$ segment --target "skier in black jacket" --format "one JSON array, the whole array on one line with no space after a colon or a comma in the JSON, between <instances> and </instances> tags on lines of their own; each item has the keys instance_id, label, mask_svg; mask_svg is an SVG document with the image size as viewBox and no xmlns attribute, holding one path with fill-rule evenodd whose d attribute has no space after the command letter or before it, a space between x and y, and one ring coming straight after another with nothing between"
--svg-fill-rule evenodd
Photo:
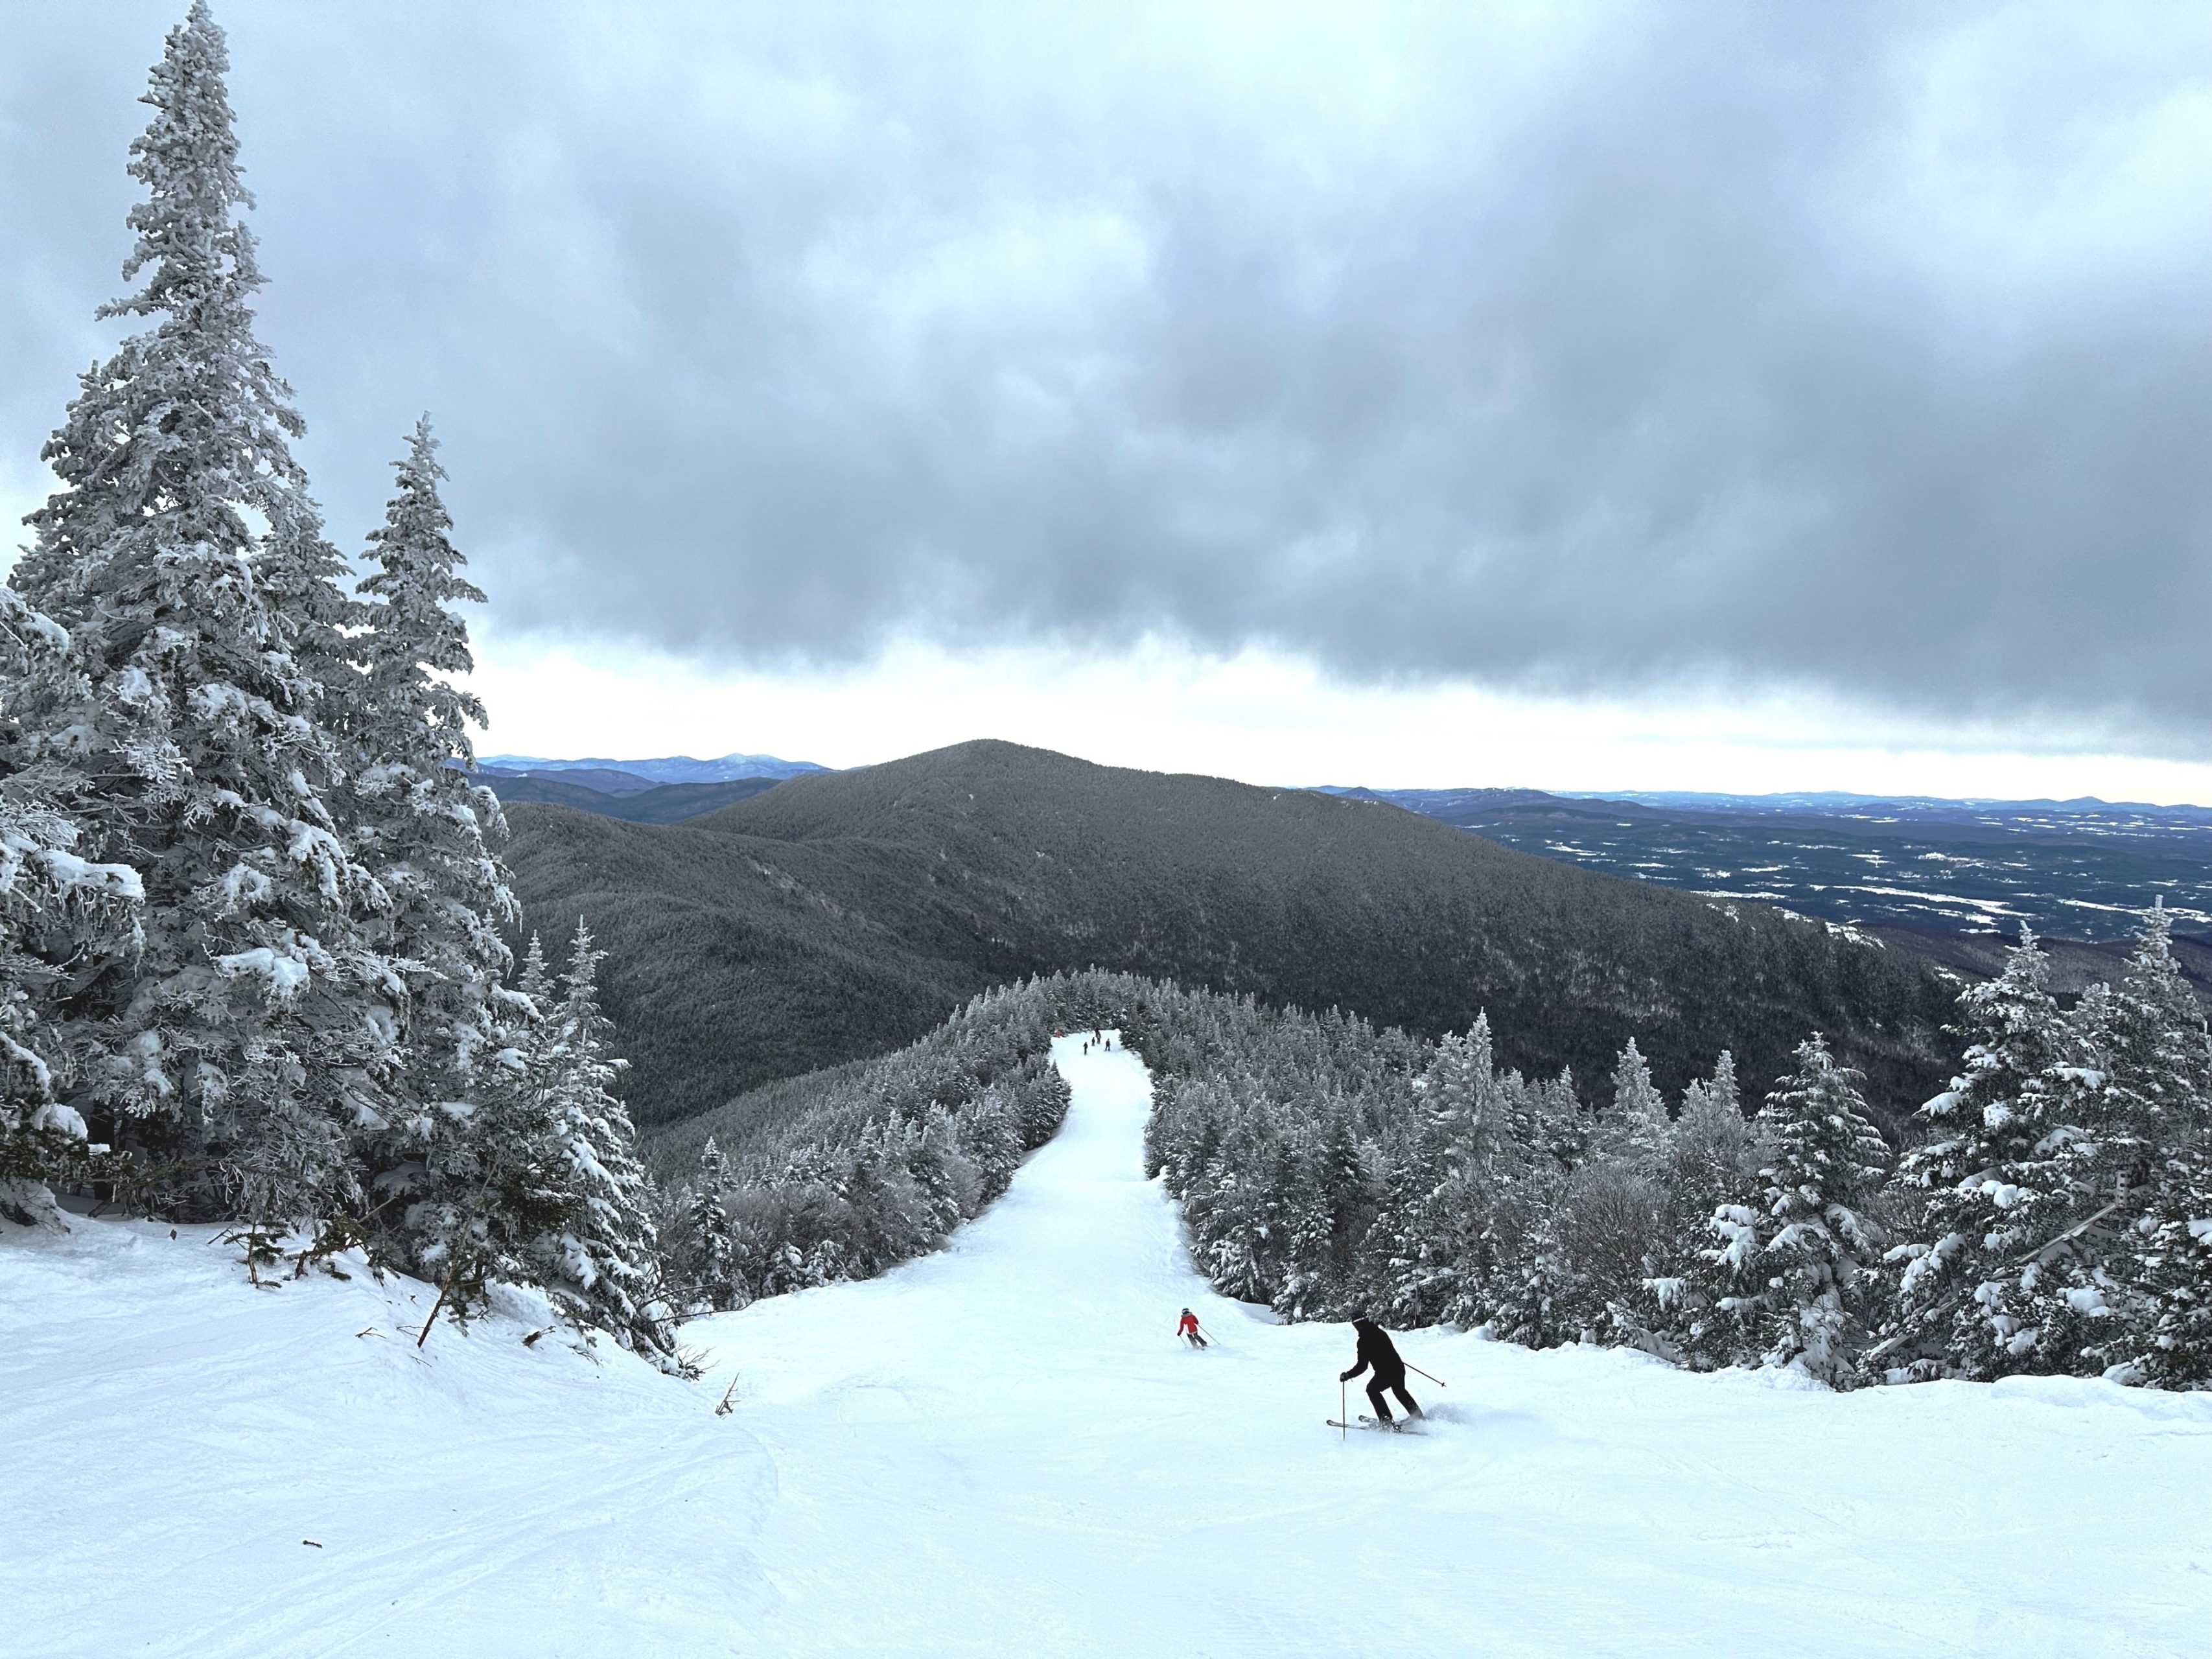
<instances>
[{"instance_id":1,"label":"skier in black jacket","mask_svg":"<svg viewBox=\"0 0 2212 1659\"><path fill-rule=\"evenodd\" d=\"M1372 1367L1373 1377L1365 1389L1379 1421L1386 1424L1394 1420L1384 1395L1394 1392L1411 1417L1420 1417L1423 1412L1406 1388L1406 1366L1388 1334L1370 1319L1361 1317L1352 1321L1358 1341L1355 1367L1340 1374L1340 1381L1347 1382Z\"/></svg>"}]
</instances>

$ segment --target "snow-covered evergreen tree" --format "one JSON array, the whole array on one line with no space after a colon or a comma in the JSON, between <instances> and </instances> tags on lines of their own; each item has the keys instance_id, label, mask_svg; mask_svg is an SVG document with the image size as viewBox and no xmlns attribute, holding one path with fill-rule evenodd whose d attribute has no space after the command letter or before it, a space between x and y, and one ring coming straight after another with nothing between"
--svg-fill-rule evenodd
<instances>
[{"instance_id":1,"label":"snow-covered evergreen tree","mask_svg":"<svg viewBox=\"0 0 2212 1659\"><path fill-rule=\"evenodd\" d=\"M1674 1358L1698 1369L1717 1368L1748 1359L1741 1323L1721 1310L1720 1304L1737 1291L1735 1273L1711 1258L1713 1217L1723 1206L1755 1204L1763 1189L1761 1146L1755 1125L1742 1114L1733 1055L1723 1050L1711 1078L1689 1083L1663 1180L1667 1194L1659 1272L1647 1287L1653 1296L1650 1329L1662 1336Z\"/></svg>"},{"instance_id":2,"label":"snow-covered evergreen tree","mask_svg":"<svg viewBox=\"0 0 2212 1659\"><path fill-rule=\"evenodd\" d=\"M709 1135L702 1146L696 1177L678 1220L684 1274L695 1289L696 1304L707 1312L744 1306L750 1297L738 1273L737 1233L728 1209L729 1176L726 1163L714 1136Z\"/></svg>"},{"instance_id":3,"label":"snow-covered evergreen tree","mask_svg":"<svg viewBox=\"0 0 2212 1659\"><path fill-rule=\"evenodd\" d=\"M14 722L0 723L0 1216L27 1224L48 1219L55 1212L50 1184L93 1173L87 1126L82 1115L59 1097L69 1065L49 1022L50 1006L82 957L101 959L136 947L143 888L137 872L125 865L89 863L79 855L77 827L52 805L52 777L40 768L23 769ZM63 677L71 672L70 635L6 587L0 587L0 675L18 684L34 663Z\"/></svg>"},{"instance_id":4,"label":"snow-covered evergreen tree","mask_svg":"<svg viewBox=\"0 0 2212 1659\"><path fill-rule=\"evenodd\" d=\"M674 1365L672 1332L662 1296L661 1273L645 1175L636 1156L635 1132L629 1114L611 1091L626 1063L607 1051L611 1024L599 1009L596 973L605 953L595 949L588 927L580 916L549 1037L538 1062L545 1070L552 1133L565 1170L566 1213L561 1228L539 1240L541 1271L533 1276L579 1323L606 1330L624 1345L665 1365Z\"/></svg>"},{"instance_id":5,"label":"snow-covered evergreen tree","mask_svg":"<svg viewBox=\"0 0 2212 1659\"><path fill-rule=\"evenodd\" d=\"M2103 1150L2112 1195L2156 1184L2161 1152L2186 1144L2204 1132L2212 1091L2212 1042L2203 1006L2172 951L2171 917L2160 903L2146 913L2125 972L2094 1018L2085 1019L2085 1035L2094 1047L2105 1115Z\"/></svg>"},{"instance_id":6,"label":"snow-covered evergreen tree","mask_svg":"<svg viewBox=\"0 0 2212 1659\"><path fill-rule=\"evenodd\" d=\"M54 1006L63 1041L77 1060L68 1100L106 1138L145 1152L164 1176L154 1200L172 1210L272 1218L331 1209L355 1195L351 1131L382 1109L396 1058L398 984L360 931L384 896L351 854L325 799L342 770L325 720L323 660L345 602L331 589L313 507L288 444L302 427L253 330L250 298L261 284L251 232L234 216L251 199L240 179L222 33L198 0L150 76L151 123L133 145L131 171L148 192L129 217L138 239L124 271L141 287L100 313L154 319L88 373L44 455L64 486L28 519L37 539L9 578L12 587L71 635L68 672L37 665L8 690L24 764L52 775L54 805L81 828L88 857L134 866L145 882L143 948L82 964Z\"/></svg>"},{"instance_id":7,"label":"snow-covered evergreen tree","mask_svg":"<svg viewBox=\"0 0 2212 1659\"><path fill-rule=\"evenodd\" d=\"M1588 1152L1591 1138L1590 1127L1581 1105L1571 1066L1563 1067L1556 1078L1533 1086L1527 1098L1526 1128L1516 1129L1516 1138L1547 1153L1560 1168L1573 1168Z\"/></svg>"},{"instance_id":8,"label":"snow-covered evergreen tree","mask_svg":"<svg viewBox=\"0 0 2212 1659\"><path fill-rule=\"evenodd\" d=\"M1423 1094L1425 1152L1434 1162L1448 1169L1463 1170L1495 1157L1509 1132L1501 1087L1495 1069L1492 1040L1486 1012L1480 1012L1468 1033L1447 1035L1439 1043L1425 1078Z\"/></svg>"},{"instance_id":9,"label":"snow-covered evergreen tree","mask_svg":"<svg viewBox=\"0 0 2212 1659\"><path fill-rule=\"evenodd\" d=\"M1685 1089L1679 1128L1684 1135L1695 1134L1704 1139L1731 1141L1746 1133L1747 1121L1741 1110L1740 1090L1732 1052L1723 1049L1717 1058L1712 1077L1692 1080Z\"/></svg>"},{"instance_id":10,"label":"snow-covered evergreen tree","mask_svg":"<svg viewBox=\"0 0 2212 1659\"><path fill-rule=\"evenodd\" d=\"M557 993L539 941L532 935L514 988L497 997L494 1044L479 1063L473 1099L435 1102L424 1109L441 1121L416 1133L424 1166L404 1188L410 1193L398 1228L412 1266L445 1286L447 1303L463 1316L482 1302L491 1282L535 1283L546 1253L542 1241L562 1230L568 1211L567 1168L555 1129L553 1073L549 1059Z\"/></svg>"},{"instance_id":11,"label":"snow-covered evergreen tree","mask_svg":"<svg viewBox=\"0 0 2212 1659\"><path fill-rule=\"evenodd\" d=\"M2074 1302L2105 1327L2086 1347L2123 1373L2170 1388L2212 1384L2212 1043L2203 1011L2172 951L2170 919L2160 904L2146 915L2127 970L2095 1022L2104 1119L2100 1177L2086 1200L2096 1206L2063 1248L2082 1260L2068 1288Z\"/></svg>"},{"instance_id":12,"label":"snow-covered evergreen tree","mask_svg":"<svg viewBox=\"0 0 2212 1659\"><path fill-rule=\"evenodd\" d=\"M2047 991L2048 959L2025 927L2001 975L1962 993L1960 1033L1968 1042L1961 1074L1920 1110L1932 1137L1899 1162L1900 1195L1908 1207L1902 1241L1889 1255L1901 1270L1887 1357L1917 1375L1954 1374L1983 1380L2019 1370L2053 1369L2054 1356L2043 1349L2063 1334L2037 1317L2043 1250L2079 1218L2095 1140L2079 1119L2087 1103L2084 1046Z\"/></svg>"},{"instance_id":13,"label":"snow-covered evergreen tree","mask_svg":"<svg viewBox=\"0 0 2212 1659\"><path fill-rule=\"evenodd\" d=\"M1529 1285L1532 1221L1555 1204L1563 1174L1542 1132L1542 1092L1516 1073L1496 1071L1486 1016L1463 1038L1445 1038L1421 1080L1419 1132L1407 1133L1387 1111L1378 1123L1370 1153L1382 1168L1378 1213L1359 1243L1353 1280L1365 1288L1354 1298L1402 1323L1490 1324L1498 1316L1503 1299L1520 1297Z\"/></svg>"},{"instance_id":14,"label":"snow-covered evergreen tree","mask_svg":"<svg viewBox=\"0 0 2212 1659\"><path fill-rule=\"evenodd\" d=\"M1865 1329L1867 1309L1875 1290L1881 1235L1868 1212L1888 1161L1887 1148L1866 1114L1859 1073L1838 1065L1817 1033L1796 1049L1797 1067L1770 1093L1759 1115L1771 1153L1757 1205L1723 1205L1715 1213L1711 1227L1719 1242L1711 1255L1735 1288L1718 1303L1721 1313L1734 1319L1765 1364L1796 1367L1831 1385L1849 1382Z\"/></svg>"},{"instance_id":15,"label":"snow-covered evergreen tree","mask_svg":"<svg viewBox=\"0 0 2212 1659\"><path fill-rule=\"evenodd\" d=\"M1632 1036L1616 1061L1611 1109L1603 1127L1603 1144L1607 1153L1625 1158L1646 1172L1657 1170L1670 1155L1674 1133L1662 1095L1652 1081L1649 1066Z\"/></svg>"},{"instance_id":16,"label":"snow-covered evergreen tree","mask_svg":"<svg viewBox=\"0 0 2212 1659\"><path fill-rule=\"evenodd\" d=\"M2127 1373L2158 1386L2181 1389L2212 1388L2212 1142L2202 1134L2166 1158L2161 1182L2130 1238L2130 1274L2136 1299L2129 1310L2136 1321Z\"/></svg>"},{"instance_id":17,"label":"snow-covered evergreen tree","mask_svg":"<svg viewBox=\"0 0 2212 1659\"><path fill-rule=\"evenodd\" d=\"M1492 1227L1499 1246L1489 1283L1480 1290L1480 1321L1500 1339L1534 1347L1552 1346L1577 1335L1566 1255L1558 1234L1568 1176L1555 1164L1527 1167L1501 1194Z\"/></svg>"},{"instance_id":18,"label":"snow-covered evergreen tree","mask_svg":"<svg viewBox=\"0 0 2212 1659\"><path fill-rule=\"evenodd\" d=\"M480 1069L495 1048L497 988L512 962L501 932L519 914L498 852L507 829L495 797L467 775L474 758L469 726L485 723L482 702L452 682L474 668L465 624L454 608L484 598L465 577L437 484L445 475L426 416L414 430L383 525L370 534L363 633L353 642L362 676L348 740L355 774L348 800L359 854L392 901L380 924L379 942L404 978L408 992L407 1064L397 1111L371 1141L379 1185L388 1193L410 1194L442 1164L435 1139L461 1132L462 1115L444 1108L479 1100L488 1082Z\"/></svg>"},{"instance_id":19,"label":"snow-covered evergreen tree","mask_svg":"<svg viewBox=\"0 0 2212 1659\"><path fill-rule=\"evenodd\" d=\"M1680 1206L1701 1235L1717 1205L1743 1197L1752 1189L1747 1183L1765 1166L1759 1132L1766 1119L1749 1120L1743 1114L1732 1054L1724 1050L1717 1058L1711 1078L1692 1080L1685 1090L1682 1113L1676 1127L1668 1182Z\"/></svg>"}]
</instances>

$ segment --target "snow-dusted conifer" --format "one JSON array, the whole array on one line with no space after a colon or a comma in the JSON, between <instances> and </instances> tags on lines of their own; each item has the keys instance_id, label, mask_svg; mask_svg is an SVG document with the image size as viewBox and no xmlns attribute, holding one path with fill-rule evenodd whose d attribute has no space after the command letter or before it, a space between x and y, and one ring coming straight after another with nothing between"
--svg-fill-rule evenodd
<instances>
[{"instance_id":1,"label":"snow-dusted conifer","mask_svg":"<svg viewBox=\"0 0 2212 1659\"><path fill-rule=\"evenodd\" d=\"M986 1086L974 1102L970 1114L970 1133L973 1152L981 1182L981 1200L987 1203L1005 1193L1020 1164L1024 1151L1020 1101L1016 1091L996 1080Z\"/></svg>"},{"instance_id":2,"label":"snow-dusted conifer","mask_svg":"<svg viewBox=\"0 0 2212 1659\"><path fill-rule=\"evenodd\" d=\"M570 1210L568 1167L556 1128L556 1070L551 1060L558 995L539 940L532 935L514 988L497 994L492 1044L478 1063L472 1099L434 1102L422 1109L438 1123L416 1133L422 1168L410 1182L400 1230L410 1263L446 1286L446 1303L463 1315L480 1304L490 1282L536 1283L550 1254L545 1241L561 1234Z\"/></svg>"},{"instance_id":3,"label":"snow-dusted conifer","mask_svg":"<svg viewBox=\"0 0 2212 1659\"><path fill-rule=\"evenodd\" d=\"M1719 1242L1711 1256L1738 1287L1718 1303L1721 1311L1735 1321L1764 1364L1796 1367L1831 1385L1848 1382L1866 1326L1865 1313L1875 1278L1881 1233L1867 1212L1888 1161L1886 1146L1866 1114L1858 1073L1837 1063L1817 1033L1796 1049L1797 1066L1769 1095L1759 1116L1772 1152L1758 1204L1721 1206L1711 1222Z\"/></svg>"},{"instance_id":4,"label":"snow-dusted conifer","mask_svg":"<svg viewBox=\"0 0 2212 1659\"><path fill-rule=\"evenodd\" d=\"M1692 1080L1685 1089L1679 1127L1685 1134L1695 1131L1703 1135L1729 1137L1744 1129L1747 1122L1741 1109L1740 1091L1732 1052L1723 1049L1717 1058L1711 1078Z\"/></svg>"},{"instance_id":5,"label":"snow-dusted conifer","mask_svg":"<svg viewBox=\"0 0 2212 1659\"><path fill-rule=\"evenodd\" d=\"M637 1159L631 1118L611 1091L626 1063L607 1051L611 1024L599 1009L596 971L604 957L580 916L545 1054L554 1136L566 1170L567 1213L561 1231L542 1241L543 1267L536 1278L579 1322L607 1330L623 1344L666 1366L675 1363L644 1171Z\"/></svg>"},{"instance_id":6,"label":"snow-dusted conifer","mask_svg":"<svg viewBox=\"0 0 2212 1659\"><path fill-rule=\"evenodd\" d=\"M1979 1380L2051 1365L2039 1349L2053 1333L2035 1317L2040 1252L2076 1218L2086 1132L2073 1118L2082 1104L2083 1047L2046 990L2048 960L2027 928L1999 976L1962 992L1960 1034L1969 1039L1961 1074L1919 1112L1932 1127L1931 1138L1899 1161L1900 1198L1918 1211L1905 1218L1905 1238L1888 1254L1901 1270L1893 1324L1884 1356L1915 1375L1956 1374Z\"/></svg>"},{"instance_id":7,"label":"snow-dusted conifer","mask_svg":"<svg viewBox=\"0 0 2212 1659\"><path fill-rule=\"evenodd\" d=\"M1498 1260L1481 1293L1481 1321L1498 1338L1534 1347L1552 1346L1575 1335L1569 1301L1569 1273L1557 1228L1567 1177L1555 1161L1529 1167L1501 1194L1492 1226L1498 1243Z\"/></svg>"},{"instance_id":8,"label":"snow-dusted conifer","mask_svg":"<svg viewBox=\"0 0 2212 1659\"><path fill-rule=\"evenodd\" d=\"M709 1134L702 1150L697 1174L679 1218L681 1245L685 1254L685 1269L697 1292L698 1302L707 1310L716 1311L745 1304L749 1290L739 1282L735 1228L727 1206L729 1180L726 1162L714 1138Z\"/></svg>"},{"instance_id":9,"label":"snow-dusted conifer","mask_svg":"<svg viewBox=\"0 0 2212 1659\"><path fill-rule=\"evenodd\" d=\"M1419 1133L1387 1156L1382 1210L1363 1252L1388 1270L1387 1306L1393 1316L1406 1322L1477 1322L1486 1316L1489 1293L1511 1248L1498 1224L1509 1189L1525 1177L1532 1154L1520 1137L1532 1133L1531 1093L1517 1074L1498 1075L1487 1013L1481 1013L1466 1035L1445 1036L1421 1080Z\"/></svg>"},{"instance_id":10,"label":"snow-dusted conifer","mask_svg":"<svg viewBox=\"0 0 2212 1659\"><path fill-rule=\"evenodd\" d=\"M2030 1205L2014 1205L2030 1218L2014 1273L1977 1297L2018 1323L2009 1368L2085 1375L2129 1374L2141 1308L2128 1289L2126 1231L2153 1204L2156 1136L2179 1117L2170 1109L2185 1099L2185 1085L2168 1067L2174 1057L2154 1033L2168 1018L2154 990L2142 981L2141 952L2120 994L2104 984L2091 985L2062 1022L2061 1054L2036 1098L2045 1130L2021 1185L2033 1194Z\"/></svg>"},{"instance_id":11,"label":"snow-dusted conifer","mask_svg":"<svg viewBox=\"0 0 2212 1659\"><path fill-rule=\"evenodd\" d=\"M2133 1235L2130 1268L2136 1299L2130 1310L2136 1320L2130 1370L2136 1378L2158 1386L2179 1389L2212 1388L2212 1142L2202 1135L2169 1156L2160 1188Z\"/></svg>"},{"instance_id":12,"label":"snow-dusted conifer","mask_svg":"<svg viewBox=\"0 0 2212 1659\"><path fill-rule=\"evenodd\" d=\"M1516 1138L1524 1138L1534 1153L1541 1152L1562 1168L1571 1168L1581 1161L1589 1150L1590 1131L1575 1085L1571 1067L1565 1066L1556 1078L1530 1086L1526 1099L1527 1120L1525 1127L1516 1129Z\"/></svg>"},{"instance_id":13,"label":"snow-dusted conifer","mask_svg":"<svg viewBox=\"0 0 2212 1659\"><path fill-rule=\"evenodd\" d=\"M2160 904L2145 916L2136 950L2098 1024L2102 1103L2106 1107L2100 1181L2083 1201L2096 1207L2067 1249L2090 1258L2067 1289L2103 1324L2124 1327L2095 1344L2095 1357L2161 1387L2201 1387L2212 1382L2212 1042L2202 1006L2172 954L2170 919Z\"/></svg>"},{"instance_id":14,"label":"snow-dusted conifer","mask_svg":"<svg viewBox=\"0 0 2212 1659\"><path fill-rule=\"evenodd\" d=\"M346 733L355 770L349 799L360 854L392 900L378 938L407 982L410 1013L401 1106L374 1143L380 1185L410 1192L441 1164L434 1138L459 1133L463 1116L445 1108L480 1100L487 1083L479 1072L494 1047L497 988L512 960L501 931L518 912L498 851L507 829L495 797L467 775L474 757L469 727L486 720L480 701L452 682L474 667L465 625L454 606L483 600L482 592L465 579L438 485L445 475L426 416L414 430L383 525L370 534L363 632L354 643L361 671L356 721Z\"/></svg>"},{"instance_id":15,"label":"snow-dusted conifer","mask_svg":"<svg viewBox=\"0 0 2212 1659\"><path fill-rule=\"evenodd\" d=\"M143 889L137 872L125 865L88 863L76 851L81 840L76 826L52 805L53 778L46 769L21 769L13 721L0 726L0 1215L24 1223L46 1220L55 1213L50 1183L89 1173L88 1128L82 1115L59 1098L68 1065L49 1023L51 1003L80 957L102 958L136 947ZM72 672L70 635L6 587L0 587L0 674L19 684L33 664L63 677Z\"/></svg>"},{"instance_id":16,"label":"snow-dusted conifer","mask_svg":"<svg viewBox=\"0 0 2212 1659\"><path fill-rule=\"evenodd\" d=\"M340 768L324 718L318 659L344 602L328 589L313 509L288 446L302 427L253 330L250 298L261 283L250 231L234 216L251 200L239 177L222 33L198 0L150 76L151 123L133 145L131 171L148 193L129 216L138 240L124 270L142 286L100 313L155 319L88 374L44 455L64 486L28 519L37 536L9 582L72 635L69 672L33 671L9 690L24 763L52 773L56 805L81 827L90 858L135 866L146 885L143 950L83 964L56 1008L65 1044L80 1060L69 1098L104 1137L147 1150L170 1173L155 1200L175 1209L270 1219L331 1208L355 1193L349 1132L382 1103L392 1060L393 982L358 930L383 896L348 849L325 799Z\"/></svg>"},{"instance_id":17,"label":"snow-dusted conifer","mask_svg":"<svg viewBox=\"0 0 2212 1659\"><path fill-rule=\"evenodd\" d=\"M1648 1064L1632 1036L1619 1057L1614 1072L1612 1107L1604 1129L1606 1149L1615 1156L1625 1157L1644 1170L1655 1170L1664 1163L1671 1150L1674 1132L1666 1110L1663 1098L1653 1083Z\"/></svg>"},{"instance_id":18,"label":"snow-dusted conifer","mask_svg":"<svg viewBox=\"0 0 2212 1659\"><path fill-rule=\"evenodd\" d=\"M1494 1065L1492 1041L1486 1012L1480 1012L1468 1033L1447 1035L1437 1045L1435 1056L1425 1073L1422 1103L1428 1154L1440 1167L1460 1171L1494 1157L1506 1131L1503 1102Z\"/></svg>"},{"instance_id":19,"label":"snow-dusted conifer","mask_svg":"<svg viewBox=\"0 0 2212 1659\"><path fill-rule=\"evenodd\" d=\"M1701 1231L1718 1203L1746 1195L1747 1183L1763 1167L1759 1131L1765 1120L1751 1121L1743 1115L1732 1053L1723 1050L1710 1079L1693 1079L1686 1088L1672 1153L1669 1186Z\"/></svg>"},{"instance_id":20,"label":"snow-dusted conifer","mask_svg":"<svg viewBox=\"0 0 2212 1659\"><path fill-rule=\"evenodd\" d=\"M1741 1324L1722 1312L1719 1304L1738 1289L1734 1273L1711 1259L1713 1217L1724 1205L1755 1206L1763 1190L1761 1148L1755 1125L1742 1114L1732 1053L1723 1051L1709 1079L1693 1079L1685 1089L1682 1110L1664 1177L1666 1243L1661 1253L1662 1271L1647 1285L1655 1302L1650 1326L1663 1334L1676 1357L1696 1368L1716 1368L1747 1358Z\"/></svg>"},{"instance_id":21,"label":"snow-dusted conifer","mask_svg":"<svg viewBox=\"0 0 2212 1659\"><path fill-rule=\"evenodd\" d=\"M2159 1155L2204 1133L2212 1091L2212 1044L2203 1009L2172 951L2171 919L2160 902L2145 914L2128 968L2087 1035L2094 1043L2106 1121L2102 1139L2113 1194L2156 1183Z\"/></svg>"}]
</instances>

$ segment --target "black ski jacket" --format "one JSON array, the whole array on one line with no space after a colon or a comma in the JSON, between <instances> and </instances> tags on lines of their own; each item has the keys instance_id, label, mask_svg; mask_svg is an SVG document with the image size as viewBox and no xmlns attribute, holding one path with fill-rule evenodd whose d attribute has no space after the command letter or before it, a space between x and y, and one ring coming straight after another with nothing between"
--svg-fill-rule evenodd
<instances>
[{"instance_id":1,"label":"black ski jacket","mask_svg":"<svg viewBox=\"0 0 2212 1659\"><path fill-rule=\"evenodd\" d=\"M1360 1320L1353 1322L1358 1338L1357 1363L1352 1370L1342 1374L1342 1380L1349 1380L1372 1367L1376 1382L1388 1386L1404 1383L1407 1368L1388 1334L1370 1321Z\"/></svg>"}]
</instances>

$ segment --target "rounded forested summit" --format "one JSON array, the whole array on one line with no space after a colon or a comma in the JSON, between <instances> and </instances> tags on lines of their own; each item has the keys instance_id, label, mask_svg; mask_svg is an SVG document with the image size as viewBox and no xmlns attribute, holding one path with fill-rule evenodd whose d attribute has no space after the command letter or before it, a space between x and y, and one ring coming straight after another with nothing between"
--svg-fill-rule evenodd
<instances>
[{"instance_id":1,"label":"rounded forested summit","mask_svg":"<svg viewBox=\"0 0 2212 1659\"><path fill-rule=\"evenodd\" d=\"M1569 1064L1594 1083L1632 1036L1670 1088L1731 1047L1754 1080L1778 1073L1808 1029L1825 1030L1884 1101L1908 1106L1936 1081L1948 991L1922 967L1756 904L1710 901L1527 855L1385 804L1210 778L1112 768L1011 743L982 739L853 771L807 775L700 818L674 825L630 824L548 806L516 805L512 859L525 908L543 927L586 915L608 951L606 993L635 1066L630 1096L642 1121L663 1123L714 1107L746 1087L909 1042L975 990L1030 973L1097 965L1319 1009L1339 1006L1431 1036L1490 1012L1505 1061L1540 1073Z\"/></svg>"}]
</instances>

